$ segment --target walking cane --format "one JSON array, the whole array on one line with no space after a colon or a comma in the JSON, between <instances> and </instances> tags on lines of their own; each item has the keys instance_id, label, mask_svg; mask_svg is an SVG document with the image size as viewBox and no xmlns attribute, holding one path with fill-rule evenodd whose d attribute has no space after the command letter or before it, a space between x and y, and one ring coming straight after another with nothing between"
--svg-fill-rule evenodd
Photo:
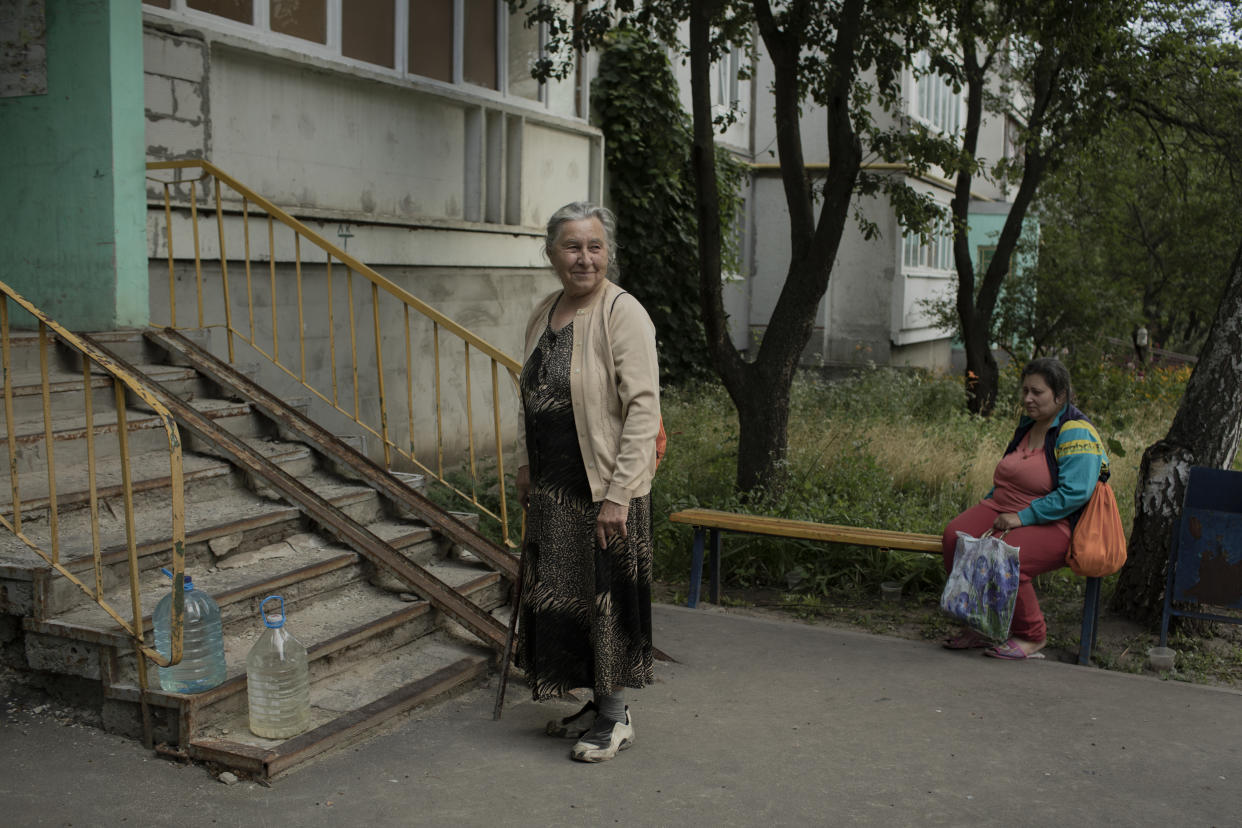
<instances>
[{"instance_id":1,"label":"walking cane","mask_svg":"<svg viewBox=\"0 0 1242 828\"><path fill-rule=\"evenodd\" d=\"M515 583L515 594L512 604L512 613L509 623L500 671L498 688L493 711L493 721L499 720L501 717L512 658L512 653L518 621L522 611L526 562L525 547L519 565L518 576Z\"/></svg>"}]
</instances>

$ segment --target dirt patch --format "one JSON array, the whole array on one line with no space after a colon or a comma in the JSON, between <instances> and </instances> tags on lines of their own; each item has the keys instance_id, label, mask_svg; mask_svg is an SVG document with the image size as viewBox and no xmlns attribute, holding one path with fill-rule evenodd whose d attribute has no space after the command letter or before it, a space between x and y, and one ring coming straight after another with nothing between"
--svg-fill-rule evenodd
<instances>
[{"instance_id":1,"label":"dirt patch","mask_svg":"<svg viewBox=\"0 0 1242 828\"><path fill-rule=\"evenodd\" d=\"M846 628L913 640L940 641L949 635L956 626L940 612L936 595L904 595L900 602L883 601L879 595L839 594L815 596L764 589L730 587L722 594L721 607L730 613ZM1211 624L1204 635L1174 635L1168 644L1178 652L1175 670L1161 673L1147 666L1147 649L1158 644L1158 632L1101 609L1096 644L1092 652L1092 664L1099 668L1242 690L1242 624ZM1046 657L1068 663L1077 663L1081 629L1082 591L1058 589L1039 596L1049 629ZM652 594L657 602L685 605L687 593L687 583L655 583Z\"/></svg>"}]
</instances>

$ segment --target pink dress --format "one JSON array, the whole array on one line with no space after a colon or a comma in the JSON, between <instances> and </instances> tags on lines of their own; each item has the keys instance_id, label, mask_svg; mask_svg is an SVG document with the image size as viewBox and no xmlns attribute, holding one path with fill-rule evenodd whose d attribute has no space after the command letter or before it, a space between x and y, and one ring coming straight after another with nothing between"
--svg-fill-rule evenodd
<instances>
[{"instance_id":1,"label":"pink dress","mask_svg":"<svg viewBox=\"0 0 1242 828\"><path fill-rule=\"evenodd\" d=\"M994 489L990 497L982 501L998 513L1017 513L1029 506L1032 501L1050 493L1053 488L1052 476L1042 447L1033 451L1029 449L1029 433L1024 437L1016 450L1003 457L996 467L993 480ZM1046 525L1057 527L1067 540L1070 536L1069 519L1061 519Z\"/></svg>"}]
</instances>

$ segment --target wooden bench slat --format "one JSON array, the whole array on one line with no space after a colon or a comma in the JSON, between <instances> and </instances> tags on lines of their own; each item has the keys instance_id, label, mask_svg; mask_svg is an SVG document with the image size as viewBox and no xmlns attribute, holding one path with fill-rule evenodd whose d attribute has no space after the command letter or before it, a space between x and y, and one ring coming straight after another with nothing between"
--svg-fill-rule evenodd
<instances>
[{"instance_id":1,"label":"wooden bench slat","mask_svg":"<svg viewBox=\"0 0 1242 828\"><path fill-rule=\"evenodd\" d=\"M941 552L941 537L937 535L862 528L764 516L744 515L709 509L688 509L671 514L668 519L672 522L738 532L778 536L826 542L843 543L885 548L936 553Z\"/></svg>"},{"instance_id":2,"label":"wooden bench slat","mask_svg":"<svg viewBox=\"0 0 1242 828\"><path fill-rule=\"evenodd\" d=\"M940 553L942 549L939 535L878 530L762 516L744 515L709 509L694 508L672 513L668 518L671 522L691 525L696 528L692 552L692 562L688 606L692 608L697 605L702 569L706 529L712 530L712 600L719 602L720 564L720 540L722 532L730 531L924 552ZM1088 666L1097 633L1102 579L1094 577L1086 580L1078 663Z\"/></svg>"}]
</instances>

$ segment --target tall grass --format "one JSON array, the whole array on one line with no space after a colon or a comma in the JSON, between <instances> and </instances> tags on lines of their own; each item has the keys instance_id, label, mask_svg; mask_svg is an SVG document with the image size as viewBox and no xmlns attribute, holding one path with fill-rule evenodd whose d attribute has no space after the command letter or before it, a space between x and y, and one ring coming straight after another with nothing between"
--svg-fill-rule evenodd
<instances>
[{"instance_id":1,"label":"tall grass","mask_svg":"<svg viewBox=\"0 0 1242 828\"><path fill-rule=\"evenodd\" d=\"M882 368L865 369L848 379L829 383L808 372L794 383L782 486L742 499L734 490L738 434L737 416L722 386L702 384L664 390L662 408L670 445L652 488L657 580L684 583L688 575L692 529L668 522L668 515L683 508L700 507L891 530L939 533L952 517L975 503L990 489L993 472L1019 416L1017 367L1002 371L1000 401L992 418L967 415L961 378ZM940 592L944 578L939 556L731 534L722 567L726 583L824 595L843 590L874 589L882 581L903 581L907 592ZM1167 432L1189 373L1188 368L1151 370L1144 376L1104 362L1075 374L1079 406L1091 417L1109 448L1113 485L1126 527L1131 526L1138 467L1144 449ZM512 528L521 527L521 512L509 477L508 503ZM448 508L459 508L458 503L434 486L427 495ZM484 518L482 531L499 541L498 523ZM495 509L500 503L495 488L478 494ZM463 471L454 479L466 487L469 479Z\"/></svg>"},{"instance_id":2,"label":"tall grass","mask_svg":"<svg viewBox=\"0 0 1242 828\"><path fill-rule=\"evenodd\" d=\"M794 384L789 429L789 449L780 486L742 500L733 489L737 443L737 416L720 386L702 385L666 391L661 402L670 445L653 489L657 579L682 582L688 574L691 529L667 522L668 513L694 506L893 530L939 533L951 518L974 503L990 489L993 470L1010 437L1018 415L1016 368L1004 373L998 411L990 419L966 415L961 379L874 367L832 384L805 373ZM885 580L900 580L914 591L939 590L944 578L938 557L750 536L729 536L722 568L727 583L825 594L841 589L873 586ZM1078 399L1109 445L1113 484L1127 528L1133 516L1133 494L1142 450L1167 432L1188 372L1156 370L1144 377L1106 366L1090 377Z\"/></svg>"}]
</instances>

